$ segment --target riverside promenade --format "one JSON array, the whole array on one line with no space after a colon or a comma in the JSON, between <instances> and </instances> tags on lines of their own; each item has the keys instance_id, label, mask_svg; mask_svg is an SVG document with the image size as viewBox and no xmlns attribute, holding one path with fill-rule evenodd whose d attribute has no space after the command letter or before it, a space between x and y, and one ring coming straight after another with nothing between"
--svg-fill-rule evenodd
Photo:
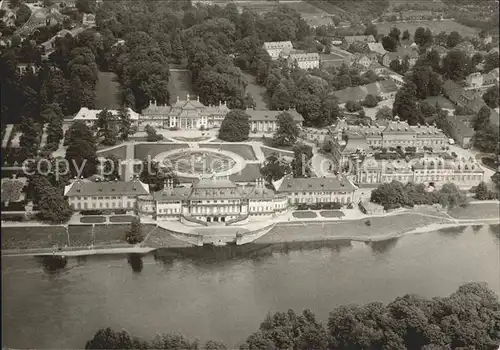
<instances>
[{"instance_id":1,"label":"riverside promenade","mask_svg":"<svg viewBox=\"0 0 500 350\"><path fill-rule=\"evenodd\" d=\"M500 224L500 206L498 201L472 201L467 208L455 208L448 211L440 211L430 207L423 207L412 209L403 209L378 215L364 215L356 209L341 210L345 216L337 218L316 217L311 219L294 217L291 211L269 220L225 227L214 226L202 227L187 226L179 222L159 222L143 219L142 224L153 229L146 231L144 242L131 246L102 245L98 247L75 247L55 254L67 256L134 253L145 254L159 248L175 249L198 246L205 244L224 245L228 243L245 244L249 243L262 244L343 240L370 242L385 240L411 234L435 231L446 228L460 226ZM54 255L52 248L2 250L2 256L20 255ZM4 223L4 227L26 227L37 228L35 224L28 225L23 223ZM37 227L48 227L43 224Z\"/></svg>"}]
</instances>

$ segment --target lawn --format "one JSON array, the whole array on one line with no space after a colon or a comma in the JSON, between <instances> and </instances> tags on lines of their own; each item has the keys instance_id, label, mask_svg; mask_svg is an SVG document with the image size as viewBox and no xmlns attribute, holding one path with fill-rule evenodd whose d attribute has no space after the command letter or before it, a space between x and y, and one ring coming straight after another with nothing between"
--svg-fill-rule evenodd
<instances>
[{"instance_id":1,"label":"lawn","mask_svg":"<svg viewBox=\"0 0 500 350\"><path fill-rule=\"evenodd\" d=\"M258 2L254 2L256 3L244 3L238 6L241 6L250 9L255 12L261 14L273 11L273 9L277 7L277 4L274 2L264 3Z\"/></svg>"},{"instance_id":2,"label":"lawn","mask_svg":"<svg viewBox=\"0 0 500 350\"><path fill-rule=\"evenodd\" d=\"M97 156L106 158L112 155L118 159L127 159L126 151L127 147L126 145L122 145L114 148L108 148L97 151Z\"/></svg>"},{"instance_id":3,"label":"lawn","mask_svg":"<svg viewBox=\"0 0 500 350\"><path fill-rule=\"evenodd\" d=\"M52 226L50 227L2 227L1 244L2 249L25 249L46 248L50 248L55 245L64 246L68 244L66 231L64 227L59 227Z\"/></svg>"},{"instance_id":4,"label":"lawn","mask_svg":"<svg viewBox=\"0 0 500 350\"><path fill-rule=\"evenodd\" d=\"M257 160L255 154L251 145L243 144L239 144L227 143L217 144L212 143L208 144L200 144L199 147L204 148L219 149L227 151L232 152L240 156L246 160Z\"/></svg>"},{"instance_id":5,"label":"lawn","mask_svg":"<svg viewBox=\"0 0 500 350\"><path fill-rule=\"evenodd\" d=\"M492 219L496 218L498 219L500 211L500 205L497 203L479 203L475 204L471 204L464 208L460 207L454 208L448 211L449 215L457 219Z\"/></svg>"},{"instance_id":6,"label":"lawn","mask_svg":"<svg viewBox=\"0 0 500 350\"><path fill-rule=\"evenodd\" d=\"M94 245L98 245L102 246L104 245L119 244L128 245L125 240L125 235L126 231L130 229L130 224L117 224L115 225L96 225L94 229Z\"/></svg>"},{"instance_id":7,"label":"lawn","mask_svg":"<svg viewBox=\"0 0 500 350\"><path fill-rule=\"evenodd\" d=\"M257 84L256 79L253 75L247 73L243 73L244 77L246 78L248 83L246 91L248 93L252 96L256 104L256 109L265 109L267 108L267 104L265 100L266 98L266 89L262 86Z\"/></svg>"},{"instance_id":8,"label":"lawn","mask_svg":"<svg viewBox=\"0 0 500 350\"><path fill-rule=\"evenodd\" d=\"M240 172L229 176L229 180L236 182L252 182L254 181L261 176L260 169L260 164L247 164L244 169Z\"/></svg>"},{"instance_id":9,"label":"lawn","mask_svg":"<svg viewBox=\"0 0 500 350\"><path fill-rule=\"evenodd\" d=\"M85 216L80 218L80 222L83 223L102 223L106 222L106 218L102 216Z\"/></svg>"},{"instance_id":10,"label":"lawn","mask_svg":"<svg viewBox=\"0 0 500 350\"><path fill-rule=\"evenodd\" d=\"M344 216L344 214L342 211L336 210L325 210L320 212L320 216L327 218L339 218Z\"/></svg>"},{"instance_id":11,"label":"lawn","mask_svg":"<svg viewBox=\"0 0 500 350\"><path fill-rule=\"evenodd\" d=\"M161 153L177 149L188 148L188 144L174 144L176 143L169 144L146 143L142 144L138 144L134 146L134 155L135 159L146 160L149 154L153 159L157 155Z\"/></svg>"},{"instance_id":12,"label":"lawn","mask_svg":"<svg viewBox=\"0 0 500 350\"><path fill-rule=\"evenodd\" d=\"M175 103L178 96L180 100L185 100L188 94L190 94L192 99L195 95L192 87L191 80L191 71L174 71L170 70L170 78L168 84L168 90L170 93L170 102Z\"/></svg>"},{"instance_id":13,"label":"lawn","mask_svg":"<svg viewBox=\"0 0 500 350\"><path fill-rule=\"evenodd\" d=\"M389 33L391 28L396 27L402 31L408 30L412 36L415 32L418 27L429 28L435 35L442 31L449 33L453 31L457 31L459 33L463 36L468 36L472 37L476 36L479 31L477 29L465 26L461 24L451 20L446 20L444 21L423 21L415 22L393 23L390 22L376 23L378 33L385 34Z\"/></svg>"},{"instance_id":14,"label":"lawn","mask_svg":"<svg viewBox=\"0 0 500 350\"><path fill-rule=\"evenodd\" d=\"M150 230L145 230L143 226L144 235L147 236L144 242L143 241L144 246L155 248L177 248L190 247L194 245L183 241L176 238L169 233L169 231L159 227L153 228L152 224Z\"/></svg>"},{"instance_id":15,"label":"lawn","mask_svg":"<svg viewBox=\"0 0 500 350\"><path fill-rule=\"evenodd\" d=\"M96 87L96 102L95 100L96 109L120 109L120 88L119 84L116 80L117 78L114 73L106 72L98 72L98 81Z\"/></svg>"},{"instance_id":16,"label":"lawn","mask_svg":"<svg viewBox=\"0 0 500 350\"><path fill-rule=\"evenodd\" d=\"M261 146L261 149L263 153L266 158L271 155L273 154L277 154L280 157L294 157L294 153L291 151L284 150L280 150L272 148L265 146Z\"/></svg>"},{"instance_id":17,"label":"lawn","mask_svg":"<svg viewBox=\"0 0 500 350\"><path fill-rule=\"evenodd\" d=\"M91 245L93 241L92 232L92 225L70 225L68 229L69 233L70 246L75 247L87 247Z\"/></svg>"},{"instance_id":18,"label":"lawn","mask_svg":"<svg viewBox=\"0 0 500 350\"><path fill-rule=\"evenodd\" d=\"M451 101L446 98L442 96L433 96L426 98L424 101L433 106L437 103L441 108L446 109L453 109L453 111L456 107Z\"/></svg>"},{"instance_id":19,"label":"lawn","mask_svg":"<svg viewBox=\"0 0 500 350\"><path fill-rule=\"evenodd\" d=\"M134 216L128 215L121 215L119 216L110 216L109 219L110 222L119 222L130 223L134 218Z\"/></svg>"},{"instance_id":20,"label":"lawn","mask_svg":"<svg viewBox=\"0 0 500 350\"><path fill-rule=\"evenodd\" d=\"M315 212L311 211L295 211L291 214L296 218L303 219L316 218L317 216L317 214Z\"/></svg>"}]
</instances>

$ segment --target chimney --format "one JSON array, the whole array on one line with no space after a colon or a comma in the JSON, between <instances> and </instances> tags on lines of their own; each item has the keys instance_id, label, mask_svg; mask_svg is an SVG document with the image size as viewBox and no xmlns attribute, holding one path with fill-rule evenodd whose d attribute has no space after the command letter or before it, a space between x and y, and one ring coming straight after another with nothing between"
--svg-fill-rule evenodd
<instances>
[{"instance_id":1,"label":"chimney","mask_svg":"<svg viewBox=\"0 0 500 350\"><path fill-rule=\"evenodd\" d=\"M177 101L178 103L180 99L178 95L177 97Z\"/></svg>"},{"instance_id":2,"label":"chimney","mask_svg":"<svg viewBox=\"0 0 500 350\"><path fill-rule=\"evenodd\" d=\"M223 106L222 105L222 101L219 100L219 107Z\"/></svg>"},{"instance_id":3,"label":"chimney","mask_svg":"<svg viewBox=\"0 0 500 350\"><path fill-rule=\"evenodd\" d=\"M190 101L190 96L188 92L187 94L187 99L186 97L187 101Z\"/></svg>"},{"instance_id":4,"label":"chimney","mask_svg":"<svg viewBox=\"0 0 500 350\"><path fill-rule=\"evenodd\" d=\"M199 94L197 97L197 102L199 102L200 101Z\"/></svg>"}]
</instances>

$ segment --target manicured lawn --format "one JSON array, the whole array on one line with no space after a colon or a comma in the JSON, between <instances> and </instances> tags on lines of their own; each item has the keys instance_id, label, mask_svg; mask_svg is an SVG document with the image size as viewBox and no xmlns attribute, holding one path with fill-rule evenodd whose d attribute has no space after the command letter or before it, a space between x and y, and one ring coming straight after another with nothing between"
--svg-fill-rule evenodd
<instances>
[{"instance_id":1,"label":"manicured lawn","mask_svg":"<svg viewBox=\"0 0 500 350\"><path fill-rule=\"evenodd\" d=\"M148 144L138 144L134 146L134 155L135 159L145 160L149 154L153 158L158 154L176 149L188 148L188 145L184 144L174 144L176 143L168 144L160 144L152 143Z\"/></svg>"},{"instance_id":2,"label":"manicured lawn","mask_svg":"<svg viewBox=\"0 0 500 350\"><path fill-rule=\"evenodd\" d=\"M94 229L94 244L98 245L121 244L128 245L125 239L125 234L130 228L130 224L125 224L121 225L117 224L118 225L96 225Z\"/></svg>"},{"instance_id":3,"label":"manicured lawn","mask_svg":"<svg viewBox=\"0 0 500 350\"><path fill-rule=\"evenodd\" d=\"M246 92L250 94L253 98L256 104L256 109L265 109L267 108L267 104L265 100L266 98L266 89L262 86L258 84L257 85L256 78L252 75L247 73L243 73L244 76L247 80L248 84L246 90Z\"/></svg>"},{"instance_id":4,"label":"manicured lawn","mask_svg":"<svg viewBox=\"0 0 500 350\"><path fill-rule=\"evenodd\" d=\"M194 246L191 244L178 239L173 236L166 230L162 228L158 227L155 228L151 227L150 231L142 230L151 234L144 238L147 238L143 243L145 246L155 248L178 248L189 247ZM145 237L147 234L145 232Z\"/></svg>"},{"instance_id":5,"label":"manicured lawn","mask_svg":"<svg viewBox=\"0 0 500 350\"><path fill-rule=\"evenodd\" d=\"M208 144L200 144L199 147L202 148L208 148L225 150L236 154L241 156L246 160L256 160L256 157L254 153L252 145L240 144L225 143L219 144L210 143Z\"/></svg>"},{"instance_id":6,"label":"manicured lawn","mask_svg":"<svg viewBox=\"0 0 500 350\"><path fill-rule=\"evenodd\" d=\"M294 157L294 153L290 151L284 150L278 150L265 146L261 146L261 149L263 153L266 158L273 154L277 154L280 157Z\"/></svg>"},{"instance_id":7,"label":"manicured lawn","mask_svg":"<svg viewBox=\"0 0 500 350\"><path fill-rule=\"evenodd\" d=\"M186 100L188 92L193 99L195 95L191 82L191 72L187 71L170 71L170 78L168 84L168 91L171 93L170 98L170 103L175 103L178 96L182 100Z\"/></svg>"},{"instance_id":8,"label":"manicured lawn","mask_svg":"<svg viewBox=\"0 0 500 350\"><path fill-rule=\"evenodd\" d=\"M80 222L83 223L102 223L106 222L106 218L102 216L85 216L80 218Z\"/></svg>"},{"instance_id":9,"label":"manicured lawn","mask_svg":"<svg viewBox=\"0 0 500 350\"><path fill-rule=\"evenodd\" d=\"M234 174L229 176L230 181L241 182L253 182L253 181L261 176L260 169L260 164L247 164L243 170L239 173Z\"/></svg>"},{"instance_id":10,"label":"manicured lawn","mask_svg":"<svg viewBox=\"0 0 500 350\"><path fill-rule=\"evenodd\" d=\"M98 72L98 81L96 87L96 109L120 109L120 95L119 85L117 81L116 82L117 77L114 73L106 72Z\"/></svg>"},{"instance_id":11,"label":"manicured lawn","mask_svg":"<svg viewBox=\"0 0 500 350\"><path fill-rule=\"evenodd\" d=\"M316 218L317 216L318 215L314 212L310 211L295 211L291 214L296 218L302 219L309 218Z\"/></svg>"},{"instance_id":12,"label":"manicured lawn","mask_svg":"<svg viewBox=\"0 0 500 350\"><path fill-rule=\"evenodd\" d=\"M126 145L122 145L114 148L107 148L97 151L97 156L106 158L112 155L118 159L127 159L126 151L127 147Z\"/></svg>"},{"instance_id":13,"label":"manicured lawn","mask_svg":"<svg viewBox=\"0 0 500 350\"><path fill-rule=\"evenodd\" d=\"M93 241L92 232L92 225L71 225L68 229L70 237L70 246L75 247L87 247L91 245Z\"/></svg>"},{"instance_id":14,"label":"manicured lawn","mask_svg":"<svg viewBox=\"0 0 500 350\"><path fill-rule=\"evenodd\" d=\"M320 216L327 218L337 218L345 216L343 212L342 211L334 210L325 210L320 212Z\"/></svg>"},{"instance_id":15,"label":"manicured lawn","mask_svg":"<svg viewBox=\"0 0 500 350\"><path fill-rule=\"evenodd\" d=\"M67 235L64 227L2 227L1 234L1 245L2 249L23 249L46 248L50 248L55 245L64 246L68 244Z\"/></svg>"},{"instance_id":16,"label":"manicured lawn","mask_svg":"<svg viewBox=\"0 0 500 350\"><path fill-rule=\"evenodd\" d=\"M491 219L499 217L500 209L500 205L497 203L478 203L476 204L471 204L465 208L459 207L451 209L448 213L451 216L457 219Z\"/></svg>"},{"instance_id":17,"label":"manicured lawn","mask_svg":"<svg viewBox=\"0 0 500 350\"><path fill-rule=\"evenodd\" d=\"M407 30L413 35L418 27L428 28L435 34L436 34L442 31L449 33L453 31L456 31L462 35L460 36L466 36L475 37L479 31L479 30L469 27L463 25L454 21L447 20L445 21L421 21L415 22L393 23L388 22L380 23L376 23L378 33L383 34L388 34L391 28L396 27L402 31Z\"/></svg>"},{"instance_id":18,"label":"manicured lawn","mask_svg":"<svg viewBox=\"0 0 500 350\"><path fill-rule=\"evenodd\" d=\"M124 222L129 223L133 220L134 216L130 215L122 215L118 216L114 215L116 216L110 216L109 219L110 222Z\"/></svg>"}]
</instances>

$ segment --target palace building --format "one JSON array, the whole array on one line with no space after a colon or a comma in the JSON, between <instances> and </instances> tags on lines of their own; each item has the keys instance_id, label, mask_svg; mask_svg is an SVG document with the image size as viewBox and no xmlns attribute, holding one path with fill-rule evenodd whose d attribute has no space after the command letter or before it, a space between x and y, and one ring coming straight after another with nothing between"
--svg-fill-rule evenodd
<instances>
[{"instance_id":1,"label":"palace building","mask_svg":"<svg viewBox=\"0 0 500 350\"><path fill-rule=\"evenodd\" d=\"M76 211L89 210L112 210L123 209L157 220L177 220L199 224L235 222L249 218L265 218L285 212L290 204L303 203L320 203L335 202L346 204L353 202L355 187L349 180L341 178L319 178L297 179L286 177L279 181L277 187L273 189L266 187L263 179L257 179L253 184L239 185L231 181L226 177L213 177L196 180L190 187L174 186L173 181L167 181L163 189L159 191L150 193L148 186L137 180L122 182L92 182L88 180L76 180L65 188L65 194L71 207Z\"/></svg>"}]
</instances>

